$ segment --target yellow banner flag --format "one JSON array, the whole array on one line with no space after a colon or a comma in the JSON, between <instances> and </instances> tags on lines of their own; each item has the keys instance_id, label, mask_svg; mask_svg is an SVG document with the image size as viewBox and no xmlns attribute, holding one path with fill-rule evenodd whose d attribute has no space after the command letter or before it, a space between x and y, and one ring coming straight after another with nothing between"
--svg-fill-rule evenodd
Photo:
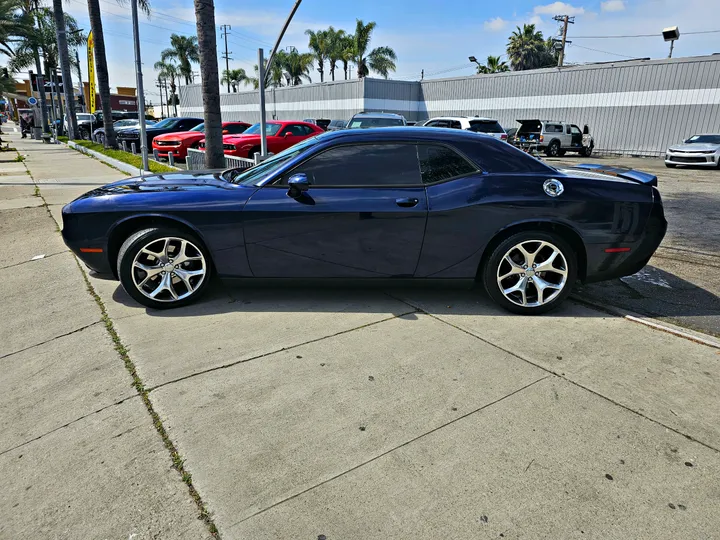
<instances>
[{"instance_id":1,"label":"yellow banner flag","mask_svg":"<svg viewBox=\"0 0 720 540\"><path fill-rule=\"evenodd\" d=\"M88 111L93 114L96 110L96 97L95 74L94 49L94 40L92 31L88 34L87 45L88 73L89 84L88 93Z\"/></svg>"}]
</instances>

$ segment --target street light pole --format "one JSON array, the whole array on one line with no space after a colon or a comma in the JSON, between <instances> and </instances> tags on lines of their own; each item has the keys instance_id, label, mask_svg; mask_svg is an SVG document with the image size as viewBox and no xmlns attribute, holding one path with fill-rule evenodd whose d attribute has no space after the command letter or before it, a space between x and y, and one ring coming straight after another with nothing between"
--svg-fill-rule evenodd
<instances>
[{"instance_id":1,"label":"street light pole","mask_svg":"<svg viewBox=\"0 0 720 540\"><path fill-rule=\"evenodd\" d=\"M263 50L261 47L258 51L258 66L259 74L258 72L259 91L260 113L261 148L261 155L263 158L267 156L267 144L266 121L265 98L265 71Z\"/></svg>"},{"instance_id":2,"label":"street light pole","mask_svg":"<svg viewBox=\"0 0 720 540\"><path fill-rule=\"evenodd\" d=\"M140 50L138 10L138 0L131 0L131 9L136 70L137 101L140 132L140 141L143 171L149 171L148 151L145 118L145 104L143 84L142 68Z\"/></svg>"}]
</instances>

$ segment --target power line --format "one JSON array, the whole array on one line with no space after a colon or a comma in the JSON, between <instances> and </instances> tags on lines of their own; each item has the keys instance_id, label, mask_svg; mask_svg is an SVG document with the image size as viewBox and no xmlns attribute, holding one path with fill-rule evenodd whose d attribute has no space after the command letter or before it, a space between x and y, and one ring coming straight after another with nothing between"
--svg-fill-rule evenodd
<instances>
[{"instance_id":1,"label":"power line","mask_svg":"<svg viewBox=\"0 0 720 540\"><path fill-rule=\"evenodd\" d=\"M626 35L610 35L588 36L571 36L572 39L605 39L628 38L638 38L655 37L653 38L661 37L661 34L658 33L654 34L648 34ZM690 32L683 32L682 36L691 35L705 34L716 33L720 33L720 29L715 30L698 31Z\"/></svg>"},{"instance_id":2,"label":"power line","mask_svg":"<svg viewBox=\"0 0 720 540\"><path fill-rule=\"evenodd\" d=\"M608 51L601 50L582 46L576 44L572 44L571 47L575 47L601 53L620 57L630 59L636 59L637 57L620 54Z\"/></svg>"}]
</instances>

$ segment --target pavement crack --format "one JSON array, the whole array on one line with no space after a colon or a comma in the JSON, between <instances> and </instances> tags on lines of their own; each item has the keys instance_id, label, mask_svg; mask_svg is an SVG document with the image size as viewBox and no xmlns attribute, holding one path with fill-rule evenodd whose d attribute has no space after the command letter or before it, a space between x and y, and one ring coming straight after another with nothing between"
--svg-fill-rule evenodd
<instances>
[{"instance_id":1,"label":"pavement crack","mask_svg":"<svg viewBox=\"0 0 720 540\"><path fill-rule=\"evenodd\" d=\"M88 413L35 437L5 450L0 451L0 456L32 443L60 430L68 427L91 416L98 414L108 409L119 405L132 398L138 397L138 394L133 394L120 400L102 407L92 412Z\"/></svg>"},{"instance_id":2,"label":"pavement crack","mask_svg":"<svg viewBox=\"0 0 720 540\"><path fill-rule=\"evenodd\" d=\"M102 321L97 321L71 331L50 338L39 343L34 344L19 350L8 353L0 356L0 360L11 356L46 344L58 339L80 332L84 330L100 323Z\"/></svg>"},{"instance_id":3,"label":"pavement crack","mask_svg":"<svg viewBox=\"0 0 720 540\"><path fill-rule=\"evenodd\" d=\"M192 378L216 371L229 368L234 366L267 357L277 353L293 349L335 337L385 322L413 314L419 311L413 310L382 319L344 330L329 335L281 348L244 359L199 371L188 375L164 382L152 387L148 388L146 392L151 392L160 388Z\"/></svg>"},{"instance_id":4,"label":"pavement crack","mask_svg":"<svg viewBox=\"0 0 720 540\"><path fill-rule=\"evenodd\" d=\"M548 373L609 402L625 410L681 436L689 440L697 443L715 452L720 454L720 449L710 444L700 440L678 429L665 424L638 411L613 399L568 378L562 374L537 363L501 346L486 339L466 329L445 320L404 299L396 297L389 293L386 294L413 307L430 317L467 334L495 348Z\"/></svg>"},{"instance_id":5,"label":"pavement crack","mask_svg":"<svg viewBox=\"0 0 720 540\"><path fill-rule=\"evenodd\" d=\"M26 264L31 263L37 262L51 257L65 253L69 253L71 251L67 249L65 250L45 255L42 258L33 260L33 259L16 263L6 266L0 267L0 270L4 270Z\"/></svg>"},{"instance_id":6,"label":"pavement crack","mask_svg":"<svg viewBox=\"0 0 720 540\"><path fill-rule=\"evenodd\" d=\"M229 529L239 524L302 495L337 479L347 474L365 466L399 449L409 445L423 438L484 410L518 394L542 381L548 379L552 375L546 375L527 384L501 397L429 430L350 468L301 491L285 498L230 525Z\"/></svg>"}]
</instances>

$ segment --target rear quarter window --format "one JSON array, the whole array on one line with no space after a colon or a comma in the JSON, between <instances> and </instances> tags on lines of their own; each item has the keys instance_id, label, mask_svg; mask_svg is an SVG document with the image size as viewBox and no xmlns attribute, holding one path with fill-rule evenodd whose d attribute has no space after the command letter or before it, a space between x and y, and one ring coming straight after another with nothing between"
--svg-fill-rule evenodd
<instances>
[{"instance_id":1,"label":"rear quarter window","mask_svg":"<svg viewBox=\"0 0 720 540\"><path fill-rule=\"evenodd\" d=\"M497 121L477 120L471 120L469 130L474 132L487 133L504 133L503 129Z\"/></svg>"},{"instance_id":2,"label":"rear quarter window","mask_svg":"<svg viewBox=\"0 0 720 540\"><path fill-rule=\"evenodd\" d=\"M474 162L481 169L490 173L538 173L551 174L553 170L535 158L502 141L492 138L478 137L479 141L464 141L453 143L456 147Z\"/></svg>"}]
</instances>

